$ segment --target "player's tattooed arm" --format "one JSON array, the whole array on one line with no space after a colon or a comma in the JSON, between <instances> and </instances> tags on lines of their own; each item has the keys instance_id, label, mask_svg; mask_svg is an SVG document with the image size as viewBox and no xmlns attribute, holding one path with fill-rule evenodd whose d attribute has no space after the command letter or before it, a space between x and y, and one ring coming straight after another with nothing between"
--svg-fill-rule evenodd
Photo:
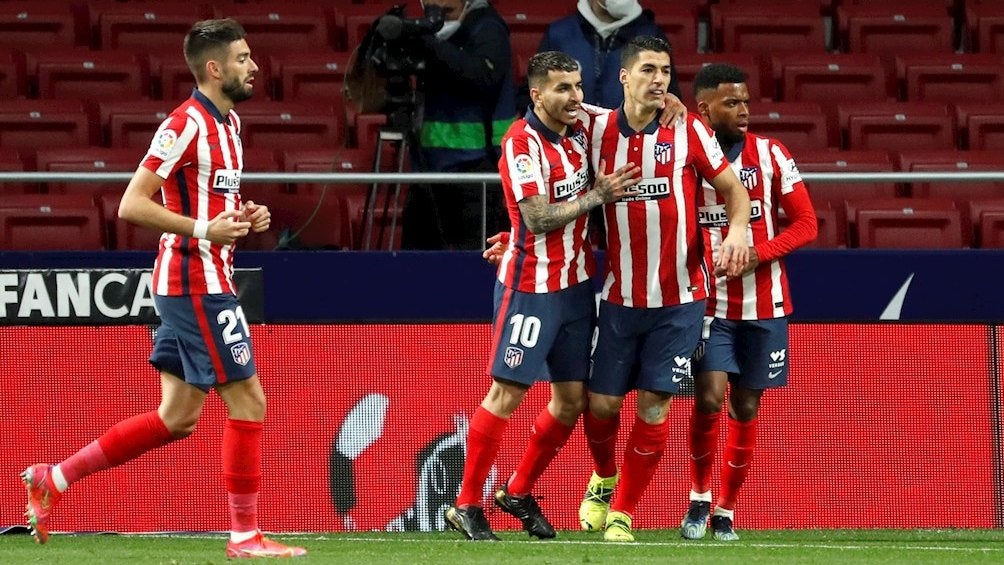
<instances>
[{"instance_id":1,"label":"player's tattooed arm","mask_svg":"<svg viewBox=\"0 0 1004 565\"><path fill-rule=\"evenodd\" d=\"M564 226L597 206L620 199L640 180L640 168L635 165L627 165L609 175L597 173L593 189L576 199L549 204L546 197L541 195L532 196L520 201L519 206L525 222L529 230L536 234L546 233ZM601 170L603 170L603 162L601 162Z\"/></svg>"}]
</instances>

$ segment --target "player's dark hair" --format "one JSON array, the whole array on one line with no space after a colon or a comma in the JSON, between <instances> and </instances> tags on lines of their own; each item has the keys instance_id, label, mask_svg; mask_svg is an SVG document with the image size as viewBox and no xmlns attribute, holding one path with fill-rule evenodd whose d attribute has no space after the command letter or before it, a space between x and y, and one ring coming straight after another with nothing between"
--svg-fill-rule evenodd
<instances>
[{"instance_id":1,"label":"player's dark hair","mask_svg":"<svg viewBox=\"0 0 1004 565\"><path fill-rule=\"evenodd\" d=\"M623 48L621 56L621 68L628 69L632 66L637 59L640 53L645 51L662 52L672 56L672 47L669 41L658 37L650 36L637 36L629 41Z\"/></svg>"},{"instance_id":2,"label":"player's dark hair","mask_svg":"<svg viewBox=\"0 0 1004 565\"><path fill-rule=\"evenodd\" d=\"M714 63L702 67L695 76L693 84L695 98L700 96L701 92L705 90L716 90L720 84L727 84L746 83L748 78L748 74L740 68L731 64L721 63Z\"/></svg>"},{"instance_id":3,"label":"player's dark hair","mask_svg":"<svg viewBox=\"0 0 1004 565\"><path fill-rule=\"evenodd\" d=\"M244 38L246 33L243 27L235 20L227 18L228 19L213 19L196 22L185 37L183 48L185 60L198 81L204 79L205 63L213 57L224 57L231 43Z\"/></svg>"},{"instance_id":4,"label":"player's dark hair","mask_svg":"<svg viewBox=\"0 0 1004 565\"><path fill-rule=\"evenodd\" d=\"M576 72L580 70L580 65L574 58L565 53L557 51L546 51L535 54L529 59L527 71L528 84L532 87L540 87L546 80L550 71Z\"/></svg>"}]
</instances>

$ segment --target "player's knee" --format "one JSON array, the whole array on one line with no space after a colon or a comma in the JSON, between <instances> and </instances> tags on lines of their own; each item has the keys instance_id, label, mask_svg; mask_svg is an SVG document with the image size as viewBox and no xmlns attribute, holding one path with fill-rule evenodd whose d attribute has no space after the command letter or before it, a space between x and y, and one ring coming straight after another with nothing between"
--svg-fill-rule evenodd
<instances>
[{"instance_id":1,"label":"player's knee","mask_svg":"<svg viewBox=\"0 0 1004 565\"><path fill-rule=\"evenodd\" d=\"M174 439L183 439L193 434L197 427L198 417L181 417L179 418L168 418L164 419L164 424Z\"/></svg>"},{"instance_id":2,"label":"player's knee","mask_svg":"<svg viewBox=\"0 0 1004 565\"><path fill-rule=\"evenodd\" d=\"M695 398L695 405L698 411L705 414L712 414L720 412L723 405L724 399L714 394L703 394L705 395L700 395Z\"/></svg>"},{"instance_id":3,"label":"player's knee","mask_svg":"<svg viewBox=\"0 0 1004 565\"><path fill-rule=\"evenodd\" d=\"M621 410L623 402L623 398L592 395L588 402L588 408L591 414L598 419L605 420L617 416Z\"/></svg>"},{"instance_id":4,"label":"player's knee","mask_svg":"<svg viewBox=\"0 0 1004 565\"><path fill-rule=\"evenodd\" d=\"M585 397L578 397L554 398L551 405L555 414L556 419L563 422L572 422L576 421L586 408L587 404Z\"/></svg>"}]
</instances>

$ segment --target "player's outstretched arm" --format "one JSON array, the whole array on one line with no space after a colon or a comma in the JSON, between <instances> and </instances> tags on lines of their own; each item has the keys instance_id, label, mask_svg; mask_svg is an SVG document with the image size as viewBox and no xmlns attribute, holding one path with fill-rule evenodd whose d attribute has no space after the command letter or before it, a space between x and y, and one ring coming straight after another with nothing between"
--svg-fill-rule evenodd
<instances>
[{"instance_id":1,"label":"player's outstretched arm","mask_svg":"<svg viewBox=\"0 0 1004 565\"><path fill-rule=\"evenodd\" d=\"M520 201L519 206L525 223L532 233L541 234L562 227L597 206L620 199L626 194L629 188L637 184L641 179L641 169L636 165L627 165L609 174L597 173L593 188L580 197L573 200L551 203L542 195L531 196ZM601 160L599 169L604 171L604 164Z\"/></svg>"}]
</instances>

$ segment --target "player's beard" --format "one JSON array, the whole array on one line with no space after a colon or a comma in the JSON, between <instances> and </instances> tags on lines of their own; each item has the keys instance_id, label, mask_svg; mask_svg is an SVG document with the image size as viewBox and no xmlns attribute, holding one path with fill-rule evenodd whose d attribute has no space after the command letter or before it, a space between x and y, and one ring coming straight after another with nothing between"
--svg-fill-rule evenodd
<instances>
[{"instance_id":1,"label":"player's beard","mask_svg":"<svg viewBox=\"0 0 1004 565\"><path fill-rule=\"evenodd\" d=\"M222 85L222 93L230 99L235 104L250 99L253 94L253 90L249 88L242 80L234 78L236 79L227 82Z\"/></svg>"}]
</instances>

